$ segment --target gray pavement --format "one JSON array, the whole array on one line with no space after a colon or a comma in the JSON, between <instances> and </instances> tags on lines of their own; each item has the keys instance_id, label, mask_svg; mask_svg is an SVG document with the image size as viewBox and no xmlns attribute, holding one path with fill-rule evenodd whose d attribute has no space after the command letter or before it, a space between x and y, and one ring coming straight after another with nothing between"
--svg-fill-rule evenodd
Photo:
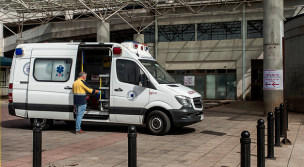
<instances>
[{"instance_id":1,"label":"gray pavement","mask_svg":"<svg viewBox=\"0 0 304 167\"><path fill-rule=\"evenodd\" d=\"M229 104L215 107L204 110L205 118L202 122L173 131L169 132L166 136L151 136L145 128L138 127L137 148L137 164L141 167L184 167L188 166L192 167L213 166L225 167L230 166L234 167L239 166L240 160L240 135L243 130L248 130L251 134L252 143L251 146L251 165L256 167L256 130L257 120L261 118L266 122L266 118L262 117L263 111L263 101L233 101ZM74 128L67 125L61 121L56 121L52 129L47 131L43 131L43 152L42 154L43 166L48 167L66 167L70 166L83 167L108 167L113 166L117 167L128 166L127 160L128 156L127 133L127 125L114 125L94 123L83 123L82 127L87 133L79 135L73 134ZM1 100L1 163L3 167L16 166L21 166L23 167L32 166L32 131L28 120L11 116L7 113L7 100ZM275 152L276 160L266 160L266 166L303 166L304 160L304 149L303 114L299 113L289 113L289 126L288 137L291 141L293 145L283 145L283 147L276 147Z\"/></svg>"}]
</instances>

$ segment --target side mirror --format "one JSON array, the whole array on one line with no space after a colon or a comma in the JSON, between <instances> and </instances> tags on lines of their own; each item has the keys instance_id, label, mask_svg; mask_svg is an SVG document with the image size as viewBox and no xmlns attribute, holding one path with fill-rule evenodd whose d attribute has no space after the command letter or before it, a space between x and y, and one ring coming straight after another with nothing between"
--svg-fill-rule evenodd
<instances>
[{"instance_id":1,"label":"side mirror","mask_svg":"<svg viewBox=\"0 0 304 167\"><path fill-rule=\"evenodd\" d=\"M147 87L149 86L149 82L145 74L141 74L140 76L140 80L142 85L140 86Z\"/></svg>"}]
</instances>

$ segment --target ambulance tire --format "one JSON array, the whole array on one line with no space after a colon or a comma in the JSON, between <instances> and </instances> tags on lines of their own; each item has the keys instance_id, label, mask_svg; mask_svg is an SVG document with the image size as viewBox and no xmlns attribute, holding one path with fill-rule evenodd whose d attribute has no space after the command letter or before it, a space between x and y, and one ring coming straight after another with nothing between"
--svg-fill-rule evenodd
<instances>
[{"instance_id":1,"label":"ambulance tire","mask_svg":"<svg viewBox=\"0 0 304 167\"><path fill-rule=\"evenodd\" d=\"M50 129L53 124L53 119L42 119L32 118L30 119L31 125L34 129L35 122L39 121L41 124L42 130L45 130Z\"/></svg>"},{"instance_id":2,"label":"ambulance tire","mask_svg":"<svg viewBox=\"0 0 304 167\"><path fill-rule=\"evenodd\" d=\"M148 130L153 134L161 136L167 134L171 127L171 123L169 117L164 113L160 111L156 110L148 114L147 121L146 120Z\"/></svg>"}]
</instances>

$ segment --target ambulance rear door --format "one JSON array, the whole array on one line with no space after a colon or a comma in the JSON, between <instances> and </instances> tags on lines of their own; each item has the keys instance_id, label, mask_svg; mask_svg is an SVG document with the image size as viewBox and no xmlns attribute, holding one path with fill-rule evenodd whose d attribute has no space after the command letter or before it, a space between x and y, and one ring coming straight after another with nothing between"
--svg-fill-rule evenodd
<instances>
[{"instance_id":1,"label":"ambulance rear door","mask_svg":"<svg viewBox=\"0 0 304 167\"><path fill-rule=\"evenodd\" d=\"M65 46L61 46L49 48L41 48L32 50L31 64L31 74L29 78L28 95L28 114L29 118L42 118L49 119L70 120L74 120L73 109L73 99L72 86L75 79L75 70L77 51L77 45L68 45L62 44Z\"/></svg>"}]
</instances>

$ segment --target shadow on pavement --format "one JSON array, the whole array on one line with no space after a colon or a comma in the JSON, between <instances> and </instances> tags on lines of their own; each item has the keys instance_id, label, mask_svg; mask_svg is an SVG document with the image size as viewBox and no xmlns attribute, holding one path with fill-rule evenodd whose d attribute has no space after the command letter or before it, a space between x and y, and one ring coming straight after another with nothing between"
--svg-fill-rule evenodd
<instances>
[{"instance_id":1,"label":"shadow on pavement","mask_svg":"<svg viewBox=\"0 0 304 167\"><path fill-rule=\"evenodd\" d=\"M90 132L107 132L124 133L128 133L128 127L131 125L119 124L96 123L88 122L83 122L81 126L83 131ZM1 127L6 128L11 128L28 130L32 130L32 128L29 120L27 119L22 120L18 119L14 120L4 121L1 122ZM67 124L62 121L54 121L52 128L46 131L66 131L71 133L75 133L75 128L73 124ZM171 129L167 135L182 135L194 132L195 130L194 128L186 127L182 127L184 128ZM137 126L136 125L137 131L137 132L143 134L152 135L145 127Z\"/></svg>"}]
</instances>

